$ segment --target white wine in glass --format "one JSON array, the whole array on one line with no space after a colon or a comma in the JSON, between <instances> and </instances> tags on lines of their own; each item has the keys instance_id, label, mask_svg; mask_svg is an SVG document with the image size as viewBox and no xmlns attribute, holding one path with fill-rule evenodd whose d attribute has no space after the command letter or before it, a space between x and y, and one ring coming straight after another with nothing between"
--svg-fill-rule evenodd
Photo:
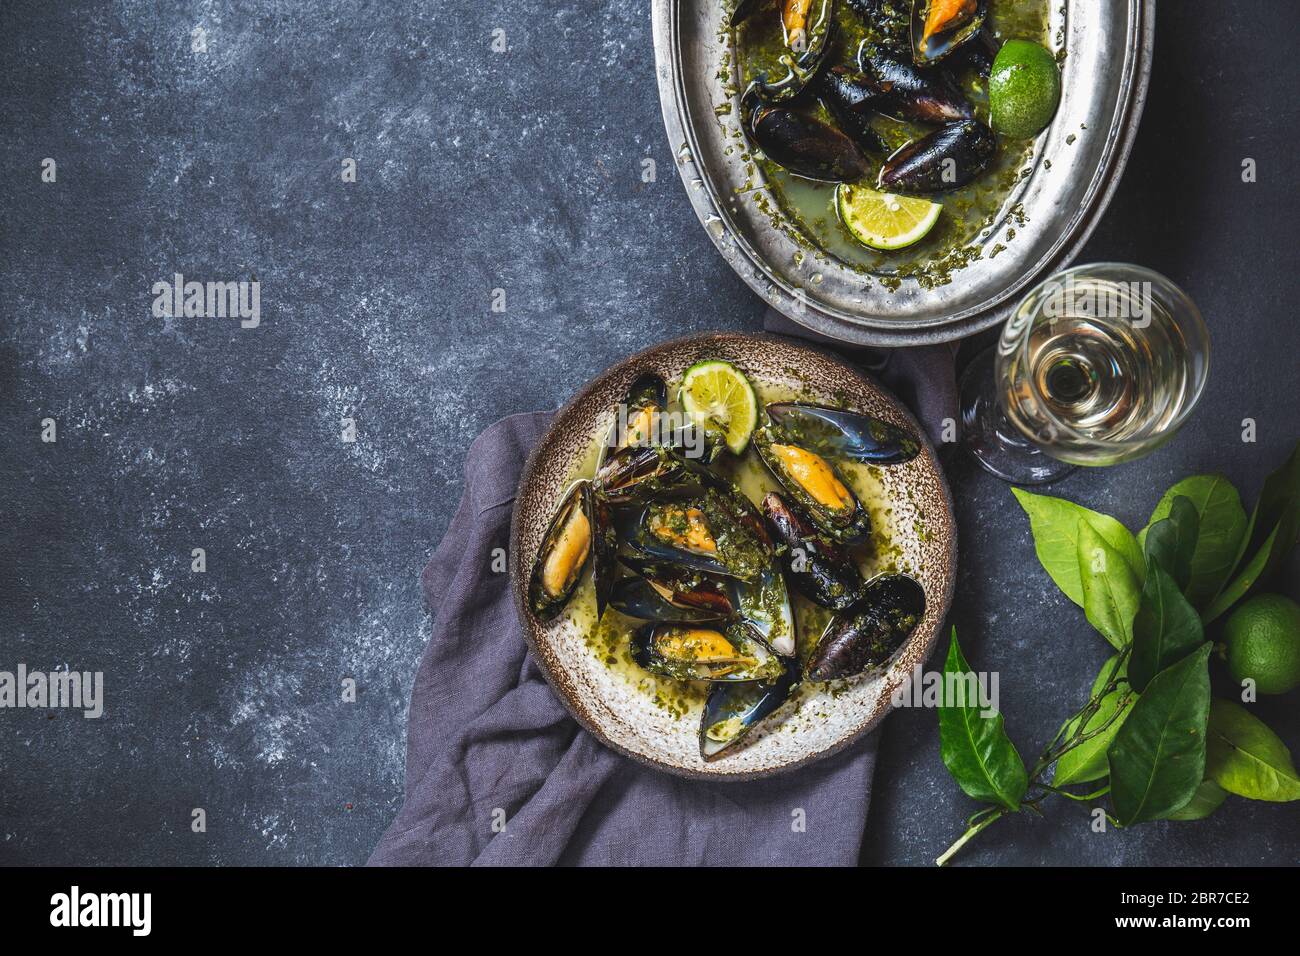
<instances>
[{"instance_id":1,"label":"white wine in glass","mask_svg":"<svg viewBox=\"0 0 1300 956\"><path fill-rule=\"evenodd\" d=\"M1173 436L1198 402L1208 375L1209 341L1205 325L1193 302L1170 280L1148 269L1126 264L1103 263L1075 267L1047 280L1028 294L1008 320L998 344L973 362L962 380L964 442L977 459L994 475L1019 483L1037 483L1057 478L1076 465L1111 465L1145 455Z\"/></svg>"}]
</instances>

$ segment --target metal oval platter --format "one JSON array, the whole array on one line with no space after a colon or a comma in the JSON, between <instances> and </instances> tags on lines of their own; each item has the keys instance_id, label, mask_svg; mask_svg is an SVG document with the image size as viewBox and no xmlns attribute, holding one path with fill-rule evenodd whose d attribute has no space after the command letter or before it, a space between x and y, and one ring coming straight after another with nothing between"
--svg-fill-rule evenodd
<instances>
[{"instance_id":1,"label":"metal oval platter","mask_svg":"<svg viewBox=\"0 0 1300 956\"><path fill-rule=\"evenodd\" d=\"M1023 292L1035 281L1065 266L1084 244L1108 202L1130 151L1146 92L1154 30L1154 4L1145 0L1051 0L1048 32L1054 47L1064 49L1061 104L1053 121L1033 145L1032 172L1017 183L992 225L975 238L982 255L951 274L951 283L933 284L906 277L894 290L773 223L771 192L750 159L739 124L738 69L732 32L726 27L732 4L717 0L653 0L652 10L658 86L669 143L696 214L725 259L752 289L792 320L832 338L865 344L904 345L952 340L1002 322Z\"/></svg>"},{"instance_id":2,"label":"metal oval platter","mask_svg":"<svg viewBox=\"0 0 1300 956\"><path fill-rule=\"evenodd\" d=\"M707 333L653 347L610 369L569 402L560 412L524 467L514 509L511 548L512 587L523 631L550 684L574 716L588 731L614 750L676 775L719 780L747 779L792 770L839 751L872 728L890 710L892 693L931 652L951 601L956 569L956 527L949 493L933 449L904 405L840 359L813 347L765 336ZM758 385L800 392L812 399L863 412L910 429L922 438L922 452L909 462L874 470L886 516L892 563L919 581L926 595L926 614L881 673L828 684L805 684L798 701L789 701L726 756L706 763L698 752L699 706L675 714L613 666L590 644L591 622L567 614L542 624L527 607L528 577L548 523L570 482L588 459L598 438L606 434L630 383L644 372L655 371L672 385L689 366L706 359L724 359L744 370Z\"/></svg>"}]
</instances>

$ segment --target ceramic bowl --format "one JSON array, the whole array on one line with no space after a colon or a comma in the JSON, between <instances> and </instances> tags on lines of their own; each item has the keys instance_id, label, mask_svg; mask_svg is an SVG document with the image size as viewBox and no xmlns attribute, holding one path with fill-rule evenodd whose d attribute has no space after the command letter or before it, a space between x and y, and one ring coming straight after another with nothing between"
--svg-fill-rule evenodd
<instances>
[{"instance_id":1,"label":"ceramic bowl","mask_svg":"<svg viewBox=\"0 0 1300 956\"><path fill-rule=\"evenodd\" d=\"M891 708L891 697L915 665L925 662L934 646L951 603L956 571L956 526L949 492L934 451L909 411L881 386L840 359L815 347L774 337L719 333L698 335L654 346L606 371L562 408L523 469L513 512L511 570L516 606L526 639L554 691L586 730L612 749L651 766L681 776L719 780L745 780L794 770L840 751L873 729ZM912 462L881 469L881 484L893 513L894 543L902 552L899 564L921 582L928 602L925 616L883 673L838 684L834 694L819 684L813 696L765 721L735 750L706 764L698 750L699 710L675 718L604 663L586 644L582 628L564 616L541 624L527 608L527 579L549 519L596 435L605 435L632 380L651 369L671 383L695 362L711 358L729 360L755 379L809 391L818 400L865 412L908 427L923 438L923 450Z\"/></svg>"}]
</instances>

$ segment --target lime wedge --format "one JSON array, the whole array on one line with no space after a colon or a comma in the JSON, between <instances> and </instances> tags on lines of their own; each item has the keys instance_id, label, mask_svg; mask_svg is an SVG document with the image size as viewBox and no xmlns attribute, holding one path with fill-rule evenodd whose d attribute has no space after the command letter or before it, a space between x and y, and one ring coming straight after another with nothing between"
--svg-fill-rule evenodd
<instances>
[{"instance_id":1,"label":"lime wedge","mask_svg":"<svg viewBox=\"0 0 1300 956\"><path fill-rule=\"evenodd\" d=\"M717 360L698 362L684 373L679 393L681 404L693 423L710 433L721 436L732 453L738 455L743 453L757 424L758 401L752 387L744 374L728 362Z\"/></svg>"},{"instance_id":2,"label":"lime wedge","mask_svg":"<svg viewBox=\"0 0 1300 956\"><path fill-rule=\"evenodd\" d=\"M877 191L864 186L842 183L837 187L836 206L840 219L856 240L871 248L881 250L897 250L911 245L923 238L935 224L943 207L926 199Z\"/></svg>"}]
</instances>

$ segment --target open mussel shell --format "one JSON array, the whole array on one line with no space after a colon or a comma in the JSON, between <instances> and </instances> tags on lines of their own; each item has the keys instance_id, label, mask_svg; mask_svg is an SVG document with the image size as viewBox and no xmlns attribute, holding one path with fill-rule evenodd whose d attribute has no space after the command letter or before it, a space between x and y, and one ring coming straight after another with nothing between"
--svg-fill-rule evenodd
<instances>
[{"instance_id":1,"label":"open mussel shell","mask_svg":"<svg viewBox=\"0 0 1300 956\"><path fill-rule=\"evenodd\" d=\"M650 561L626 555L621 560L635 574L618 581L610 604L625 615L645 620L666 622L675 621L683 622L726 619L733 615L735 608L732 586L725 580L675 565Z\"/></svg>"},{"instance_id":2,"label":"open mussel shell","mask_svg":"<svg viewBox=\"0 0 1300 956\"><path fill-rule=\"evenodd\" d=\"M796 658L787 658L780 675L771 680L754 683L716 683L710 688L701 721L699 740L701 758L710 762L733 748L753 730L762 720L776 711L789 699L800 679L800 667Z\"/></svg>"},{"instance_id":3,"label":"open mussel shell","mask_svg":"<svg viewBox=\"0 0 1300 956\"><path fill-rule=\"evenodd\" d=\"M597 468L592 489L607 502L618 506L645 501L677 482L685 471L685 462L669 448L652 445L628 445L609 454Z\"/></svg>"},{"instance_id":4,"label":"open mussel shell","mask_svg":"<svg viewBox=\"0 0 1300 956\"><path fill-rule=\"evenodd\" d=\"M903 463L916 457L920 450L920 441L905 429L869 415L821 405L791 402L770 404L765 407L774 432L822 455L877 465L889 465Z\"/></svg>"},{"instance_id":5,"label":"open mussel shell","mask_svg":"<svg viewBox=\"0 0 1300 956\"><path fill-rule=\"evenodd\" d=\"M779 561L774 557L767 568L751 581L737 580L733 586L736 611L740 619L753 628L777 654L788 657L796 653L796 634L793 608Z\"/></svg>"},{"instance_id":6,"label":"open mussel shell","mask_svg":"<svg viewBox=\"0 0 1300 956\"><path fill-rule=\"evenodd\" d=\"M987 0L912 0L910 31L912 56L916 66L927 67L939 62L974 38L983 27L987 14Z\"/></svg>"},{"instance_id":7,"label":"open mussel shell","mask_svg":"<svg viewBox=\"0 0 1300 956\"><path fill-rule=\"evenodd\" d=\"M957 189L972 182L986 169L996 153L996 137L988 127L976 120L948 123L925 136L903 146L888 158L880 172L879 185L881 189L902 193L931 194Z\"/></svg>"},{"instance_id":8,"label":"open mussel shell","mask_svg":"<svg viewBox=\"0 0 1300 956\"><path fill-rule=\"evenodd\" d=\"M779 0L771 6L770 14L779 17L786 50L781 61L787 72L783 77L760 76L756 83L763 100L770 104L787 103L799 97L812 82L825 64L834 43L836 24L836 0ZM740 0L732 16L733 26L751 18L762 4L751 0Z\"/></svg>"},{"instance_id":9,"label":"open mussel shell","mask_svg":"<svg viewBox=\"0 0 1300 956\"><path fill-rule=\"evenodd\" d=\"M575 483L566 494L546 530L532 572L529 589L530 606L540 619L548 620L559 614L574 592L593 551L593 504L590 483L582 480Z\"/></svg>"},{"instance_id":10,"label":"open mussel shell","mask_svg":"<svg viewBox=\"0 0 1300 956\"><path fill-rule=\"evenodd\" d=\"M614 609L627 616L645 621L689 623L724 620L729 615L705 608L696 608L679 602L679 596L671 591L666 593L644 578L634 575L618 580L613 589L610 604Z\"/></svg>"},{"instance_id":11,"label":"open mussel shell","mask_svg":"<svg viewBox=\"0 0 1300 956\"><path fill-rule=\"evenodd\" d=\"M827 458L808 448L789 439L765 426L755 432L753 442L760 459L788 494L821 531L837 541L848 544L858 543L867 539L872 531L869 514L835 467Z\"/></svg>"},{"instance_id":12,"label":"open mussel shell","mask_svg":"<svg viewBox=\"0 0 1300 956\"><path fill-rule=\"evenodd\" d=\"M654 622L642 626L632 635L631 646L633 660L645 670L658 675L678 680L739 682L771 680L780 676L784 664L744 623L734 622L728 625L693 623L664 623Z\"/></svg>"},{"instance_id":13,"label":"open mussel shell","mask_svg":"<svg viewBox=\"0 0 1300 956\"><path fill-rule=\"evenodd\" d=\"M755 96L752 87L742 100L744 123L752 141L768 158L793 174L811 180L829 182L857 182L870 174L872 165L856 142L842 131L800 110L754 102Z\"/></svg>"},{"instance_id":14,"label":"open mussel shell","mask_svg":"<svg viewBox=\"0 0 1300 956\"><path fill-rule=\"evenodd\" d=\"M608 456L625 447L655 444L660 424L658 417L667 406L667 387L662 377L653 372L647 372L637 377L631 385L623 401L616 409L616 416L604 443L598 469Z\"/></svg>"},{"instance_id":15,"label":"open mussel shell","mask_svg":"<svg viewBox=\"0 0 1300 956\"><path fill-rule=\"evenodd\" d=\"M926 605L924 590L916 580L906 575L896 574L877 577L868 583L858 600L846 610L837 613L828 624L806 665L806 675L809 680L821 682L851 677L870 669L882 667L901 646L923 617Z\"/></svg>"},{"instance_id":16,"label":"open mussel shell","mask_svg":"<svg viewBox=\"0 0 1300 956\"><path fill-rule=\"evenodd\" d=\"M659 497L638 510L624 513L618 520L621 540L639 557L705 573L752 580L765 571L771 563L772 547L761 519L748 501L721 488L691 488Z\"/></svg>"},{"instance_id":17,"label":"open mussel shell","mask_svg":"<svg viewBox=\"0 0 1300 956\"><path fill-rule=\"evenodd\" d=\"M605 609L609 604L618 574L618 559L619 543L612 507L598 495L588 489L592 542L592 570L598 620L602 617Z\"/></svg>"},{"instance_id":18,"label":"open mussel shell","mask_svg":"<svg viewBox=\"0 0 1300 956\"><path fill-rule=\"evenodd\" d=\"M858 597L864 585L863 578L848 554L833 540L821 534L780 495L774 492L767 494L762 503L763 510L776 539L786 546L781 559L791 586L817 605L836 611L849 607Z\"/></svg>"},{"instance_id":19,"label":"open mussel shell","mask_svg":"<svg viewBox=\"0 0 1300 956\"><path fill-rule=\"evenodd\" d=\"M911 63L895 58L878 47L864 43L858 50L859 73L852 75L863 92L874 88L878 92L871 99L872 108L896 119L925 123L944 123L974 118L974 110L970 103L945 73L939 70L920 71Z\"/></svg>"}]
</instances>

